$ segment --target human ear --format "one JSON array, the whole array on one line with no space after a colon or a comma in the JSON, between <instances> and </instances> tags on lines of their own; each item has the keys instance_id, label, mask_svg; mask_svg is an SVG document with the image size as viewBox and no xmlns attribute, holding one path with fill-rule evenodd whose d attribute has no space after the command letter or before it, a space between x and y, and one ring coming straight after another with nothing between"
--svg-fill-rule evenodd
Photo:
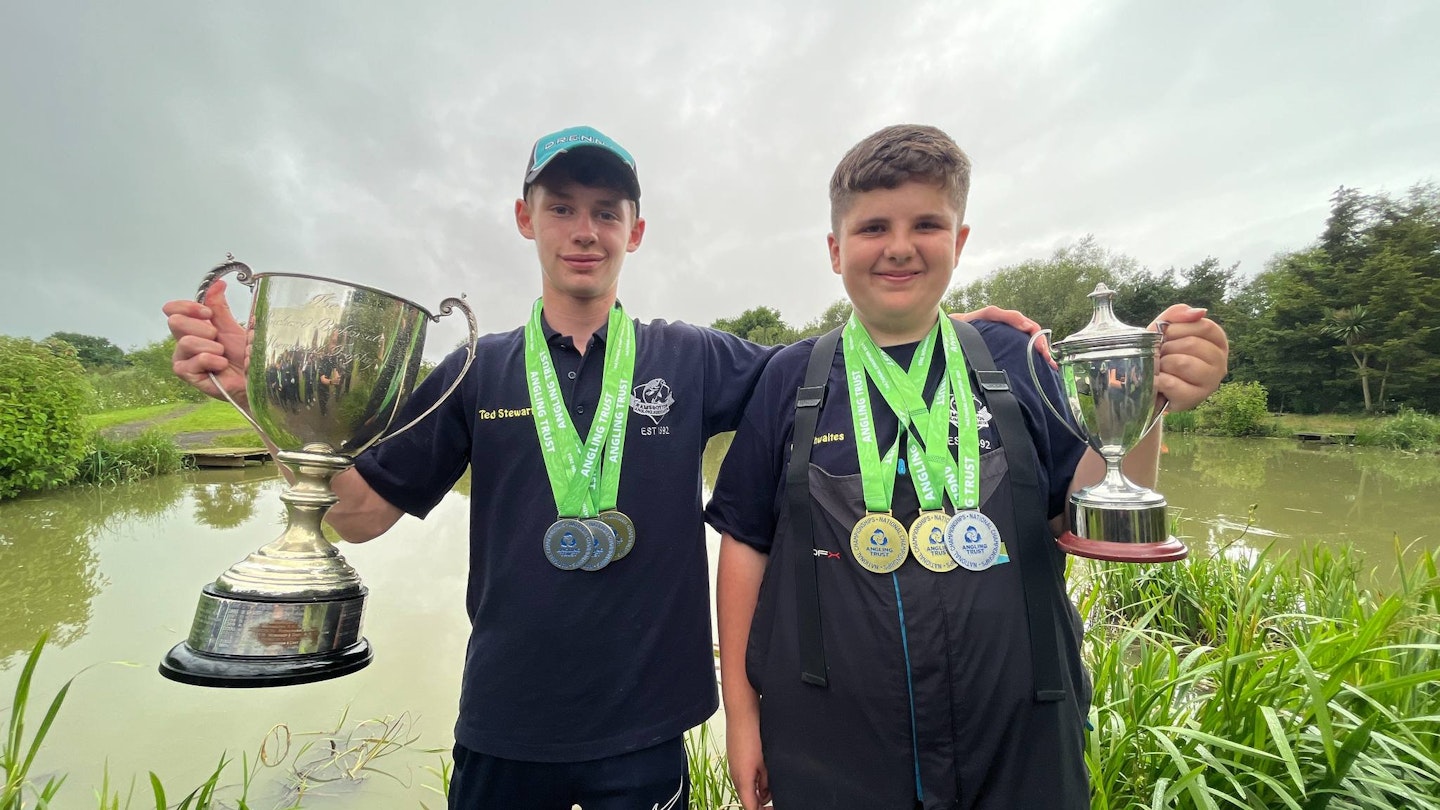
<instances>
[{"instance_id":1,"label":"human ear","mask_svg":"<svg viewBox=\"0 0 1440 810\"><path fill-rule=\"evenodd\" d=\"M963 224L957 229L957 234L954 254L957 267L959 258L968 239L970 231L970 226Z\"/></svg>"},{"instance_id":2,"label":"human ear","mask_svg":"<svg viewBox=\"0 0 1440 810\"><path fill-rule=\"evenodd\" d=\"M627 252L633 252L637 250L641 244L645 230L646 222L644 219L637 216L636 220L631 228L626 248Z\"/></svg>"},{"instance_id":3,"label":"human ear","mask_svg":"<svg viewBox=\"0 0 1440 810\"><path fill-rule=\"evenodd\" d=\"M517 228L523 237L530 240L535 240L535 235L532 215L528 203L523 199L517 199L515 205L515 216Z\"/></svg>"},{"instance_id":4,"label":"human ear","mask_svg":"<svg viewBox=\"0 0 1440 810\"><path fill-rule=\"evenodd\" d=\"M833 232L827 235L827 244L832 267L832 272L837 275L841 275L840 260L840 247L839 240Z\"/></svg>"}]
</instances>

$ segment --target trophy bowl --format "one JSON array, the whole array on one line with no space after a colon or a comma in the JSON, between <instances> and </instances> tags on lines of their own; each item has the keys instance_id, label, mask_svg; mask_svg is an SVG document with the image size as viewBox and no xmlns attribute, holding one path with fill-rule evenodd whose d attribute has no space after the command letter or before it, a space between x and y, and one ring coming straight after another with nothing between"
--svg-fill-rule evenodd
<instances>
[{"instance_id":1,"label":"trophy bowl","mask_svg":"<svg viewBox=\"0 0 1440 810\"><path fill-rule=\"evenodd\" d=\"M407 430L424 418L455 391L475 357L476 321L462 299L445 298L436 316L410 301L377 289L320 277L286 273L253 273L248 266L231 258L207 274L196 297L202 302L212 283L228 273L253 290L246 386L248 412L215 384L270 445L278 449L277 460L292 471L294 481L282 495L288 522L280 537L241 560L203 588L188 637L163 657L159 672L172 680L204 686L255 687L304 683L341 676L365 667L374 655L361 630L367 592L358 575L321 532L323 515L337 500L329 484L333 477L353 465L354 456ZM392 427L418 377L427 324L459 308L469 322L469 354L460 375L430 408L401 427Z\"/></svg>"},{"instance_id":2,"label":"trophy bowl","mask_svg":"<svg viewBox=\"0 0 1440 810\"><path fill-rule=\"evenodd\" d=\"M1166 501L1161 494L1128 480L1121 471L1122 458L1162 420L1165 407L1157 407L1154 380L1163 333L1123 324L1113 313L1114 292L1100 283L1090 295L1094 308L1091 321L1084 329L1054 344L1050 352L1060 368L1069 419L1062 415L1041 388L1034 361L1034 344L1048 329L1031 337L1027 360L1038 390L1047 407L1071 432L1100 454L1106 465L1104 479L1069 496L1070 530L1057 540L1066 552L1093 559L1126 562L1168 562L1182 559L1189 553L1183 543L1169 535Z\"/></svg>"}]
</instances>

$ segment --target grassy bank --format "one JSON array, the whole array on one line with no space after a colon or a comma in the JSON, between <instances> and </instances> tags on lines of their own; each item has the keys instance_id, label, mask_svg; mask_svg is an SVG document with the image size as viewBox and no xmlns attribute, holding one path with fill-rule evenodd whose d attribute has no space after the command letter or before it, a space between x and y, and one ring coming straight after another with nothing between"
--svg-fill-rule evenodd
<instances>
[{"instance_id":1,"label":"grassy bank","mask_svg":"<svg viewBox=\"0 0 1440 810\"><path fill-rule=\"evenodd\" d=\"M101 412L87 416L87 423L92 430L111 436L132 435L140 431L151 431L189 445L195 445L194 437L201 437L204 443L212 446L257 447L263 444L248 423L229 403L216 400L209 400L202 403L178 403L137 407Z\"/></svg>"}]
</instances>

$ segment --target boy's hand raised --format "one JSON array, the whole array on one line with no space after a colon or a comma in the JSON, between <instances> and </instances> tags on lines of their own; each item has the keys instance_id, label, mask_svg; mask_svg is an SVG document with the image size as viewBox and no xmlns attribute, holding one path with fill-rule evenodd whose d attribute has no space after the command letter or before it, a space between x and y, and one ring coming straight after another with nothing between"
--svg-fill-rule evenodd
<instances>
[{"instance_id":1,"label":"boy's hand raised","mask_svg":"<svg viewBox=\"0 0 1440 810\"><path fill-rule=\"evenodd\" d=\"M1156 392L1168 398L1172 411L1185 411L1195 407L1218 388L1227 371L1228 355L1228 339L1223 329L1215 322L1206 317L1206 310L1194 308L1184 304L1175 304L1165 310L1148 327L1154 331L1162 321L1166 325L1155 382Z\"/></svg>"},{"instance_id":2,"label":"boy's hand raised","mask_svg":"<svg viewBox=\"0 0 1440 810\"><path fill-rule=\"evenodd\" d=\"M248 363L250 332L236 321L224 296L225 282L219 279L208 289L204 304L191 300L177 300L166 303L161 309L167 316L167 324L177 343L172 358L172 369L178 377L212 397L224 398L209 378L211 373L241 407L247 405L245 374Z\"/></svg>"}]
</instances>

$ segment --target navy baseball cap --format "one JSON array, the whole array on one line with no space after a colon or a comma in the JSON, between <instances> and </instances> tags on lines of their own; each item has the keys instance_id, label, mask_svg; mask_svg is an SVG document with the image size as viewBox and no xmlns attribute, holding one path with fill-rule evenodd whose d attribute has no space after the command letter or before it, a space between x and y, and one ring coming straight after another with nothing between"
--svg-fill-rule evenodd
<instances>
[{"instance_id":1,"label":"navy baseball cap","mask_svg":"<svg viewBox=\"0 0 1440 810\"><path fill-rule=\"evenodd\" d=\"M638 203L640 195L640 188L634 159L629 152L612 139L592 127L577 126L563 129L543 136L535 142L527 168L522 192L523 196L547 166L558 156L569 152L591 154L614 163L621 171L630 198Z\"/></svg>"}]
</instances>

